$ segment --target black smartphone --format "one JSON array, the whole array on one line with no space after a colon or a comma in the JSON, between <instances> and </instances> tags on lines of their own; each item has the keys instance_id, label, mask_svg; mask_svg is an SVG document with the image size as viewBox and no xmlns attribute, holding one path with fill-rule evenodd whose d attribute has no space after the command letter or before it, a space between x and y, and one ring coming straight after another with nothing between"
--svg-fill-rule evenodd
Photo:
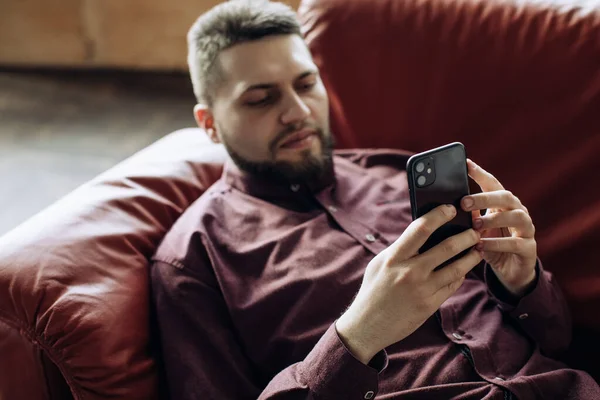
<instances>
[{"instance_id":1,"label":"black smartphone","mask_svg":"<svg viewBox=\"0 0 600 400\"><path fill-rule=\"evenodd\" d=\"M445 224L433 233L419 251L419 253L425 252L449 237L464 231L472 227L472 219L471 212L462 211L460 203L462 198L470 193L466 159L466 151L462 143L456 142L417 154L410 157L407 163L407 173L412 214L413 221L440 205L445 204L451 204L455 206L457 214L453 220ZM470 250L468 249L437 267L438 269L450 263L466 254Z\"/></svg>"}]
</instances>

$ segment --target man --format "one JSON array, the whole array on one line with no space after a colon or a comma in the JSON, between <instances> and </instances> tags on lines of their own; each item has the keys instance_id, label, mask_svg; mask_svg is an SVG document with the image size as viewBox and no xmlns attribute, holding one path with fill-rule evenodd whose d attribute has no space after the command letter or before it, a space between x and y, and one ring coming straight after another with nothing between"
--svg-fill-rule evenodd
<instances>
[{"instance_id":1,"label":"man","mask_svg":"<svg viewBox=\"0 0 600 400\"><path fill-rule=\"evenodd\" d=\"M469 175L482 187L482 193L463 198L462 207L474 214L474 227L419 255L418 250L434 230L452 219L456 212L453 206L442 206L411 223L405 170L408 154L400 151L332 151L327 95L292 10L279 3L235 1L218 5L198 19L189 33L189 65L198 103L194 111L197 122L215 143L223 143L230 156L221 179L192 205L169 232L157 252L150 272L168 386L172 399L386 399L589 399L600 398L600 388L586 373L569 369L556 359L570 343L570 323L566 306L551 275L537 262L534 227L524 205L486 171L469 161ZM469 247L468 254L438 271L434 268Z\"/></svg>"}]
</instances>

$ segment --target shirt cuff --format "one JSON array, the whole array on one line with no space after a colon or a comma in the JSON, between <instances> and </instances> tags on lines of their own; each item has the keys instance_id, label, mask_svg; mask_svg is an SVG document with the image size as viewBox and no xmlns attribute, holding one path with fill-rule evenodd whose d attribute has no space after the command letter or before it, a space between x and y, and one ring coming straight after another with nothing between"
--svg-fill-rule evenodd
<instances>
[{"instance_id":1,"label":"shirt cuff","mask_svg":"<svg viewBox=\"0 0 600 400\"><path fill-rule=\"evenodd\" d=\"M535 281L525 295L519 297L509 292L502 284L491 269L490 265L486 264L485 269L485 278L489 291L496 302L501 309L516 318L523 319L527 318L529 314L544 310L552 297L553 289L544 271L540 261L538 260L535 267L536 273Z\"/></svg>"},{"instance_id":2,"label":"shirt cuff","mask_svg":"<svg viewBox=\"0 0 600 400\"><path fill-rule=\"evenodd\" d=\"M503 310L507 311L516 307L517 307L521 300L535 291L539 284L540 275L540 263L538 259L535 266L536 276L532 285L523 296L516 296L507 289L504 286L497 277L488 263L485 264L484 273L485 280L489 291L495 301L500 305Z\"/></svg>"},{"instance_id":3,"label":"shirt cuff","mask_svg":"<svg viewBox=\"0 0 600 400\"><path fill-rule=\"evenodd\" d=\"M329 328L312 350L303 361L302 376L314 396L319 399L344 398L370 399L375 397L378 392L379 375L387 366L388 362L387 353L383 350L376 355L367 366L354 357L338 336L334 323Z\"/></svg>"},{"instance_id":4,"label":"shirt cuff","mask_svg":"<svg viewBox=\"0 0 600 400\"><path fill-rule=\"evenodd\" d=\"M542 263L538 260L536 267L537 278L532 290L514 303L505 302L495 297L498 307L516 322L531 337L535 340L545 354L557 357L568 347L571 339L571 321L569 311L559 288L551 274L543 269ZM486 275L491 278L492 270ZM487 285L492 293L491 285Z\"/></svg>"}]
</instances>

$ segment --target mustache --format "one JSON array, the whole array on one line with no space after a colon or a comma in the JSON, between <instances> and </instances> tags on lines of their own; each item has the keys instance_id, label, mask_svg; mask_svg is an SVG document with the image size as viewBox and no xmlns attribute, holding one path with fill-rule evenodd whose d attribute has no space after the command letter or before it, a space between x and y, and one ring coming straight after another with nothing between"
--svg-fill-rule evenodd
<instances>
[{"instance_id":1,"label":"mustache","mask_svg":"<svg viewBox=\"0 0 600 400\"><path fill-rule=\"evenodd\" d=\"M306 122L303 123L291 125L287 127L279 133L276 136L271 142L270 147L271 152L274 152L276 149L278 144L289 136L301 130L308 129L314 131L317 136L322 140L323 138L323 132L321 128L314 124Z\"/></svg>"}]
</instances>

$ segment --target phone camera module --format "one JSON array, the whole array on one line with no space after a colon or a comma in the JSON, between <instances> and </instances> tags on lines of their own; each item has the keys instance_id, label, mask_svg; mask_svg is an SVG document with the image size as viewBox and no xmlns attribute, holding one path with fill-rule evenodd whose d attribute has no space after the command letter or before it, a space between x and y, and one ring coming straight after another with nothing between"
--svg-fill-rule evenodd
<instances>
[{"instance_id":1,"label":"phone camera module","mask_svg":"<svg viewBox=\"0 0 600 400\"><path fill-rule=\"evenodd\" d=\"M412 170L415 181L414 181L417 187L422 188L426 187L434 183L436 179L435 165L434 161L432 157L424 157L414 163L413 170Z\"/></svg>"}]
</instances>

